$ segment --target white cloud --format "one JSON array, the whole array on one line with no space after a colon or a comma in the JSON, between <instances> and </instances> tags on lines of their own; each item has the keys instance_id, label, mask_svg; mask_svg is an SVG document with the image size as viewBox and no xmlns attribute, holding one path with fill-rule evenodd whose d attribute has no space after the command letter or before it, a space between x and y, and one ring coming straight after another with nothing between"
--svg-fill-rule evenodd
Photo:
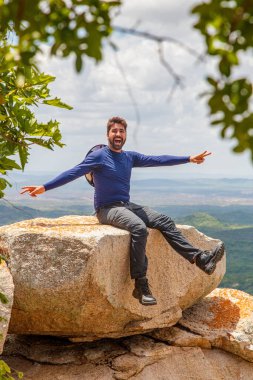
<instances>
[{"instance_id":1,"label":"white cloud","mask_svg":"<svg viewBox=\"0 0 253 380\"><path fill-rule=\"evenodd\" d=\"M160 62L156 43L141 38L115 33L111 38L119 47L117 57L125 73L124 79L115 60L115 54L106 43L103 62L96 66L91 59L86 59L83 72L77 76L74 70L73 60L48 59L45 55L41 58L41 69L56 76L53 91L54 96L60 96L62 100L74 106L74 110L70 111L45 107L38 113L43 120L54 118L61 121L63 140L68 146L63 149L56 148L54 152L46 151L41 148L34 148L27 169L35 171L47 170L62 171L80 162L90 147L99 142L106 143L105 126L109 117L119 115L127 119L129 125L128 140L125 149L138 150L147 154L173 154L177 155L194 154L206 149L214 152L213 156L209 157L205 165L190 166L179 168L160 169L161 175L181 175L186 171L191 175L210 176L245 176L252 177L252 168L247 154L234 156L229 150L233 143L221 141L218 135L218 129L209 127L208 112L204 101L198 98L198 94L202 92L205 87L204 77L213 69L215 63L196 63L196 59L179 46L171 43L164 45L164 55L175 71L184 77L185 86L183 90L177 89L168 104L167 99L173 82L172 78ZM194 3L184 0L177 2L165 0L125 0L121 13L115 20L115 24L131 28L138 20L142 20L139 29L162 35L167 35L182 41L200 53L204 50L201 37L192 28L194 18L189 15L189 10ZM125 79L129 83L141 116L141 123L136 130L136 118L135 111L126 86ZM153 176L152 171L146 170L147 176ZM250 68L249 58L244 67ZM137 130L137 141L133 136Z\"/></svg>"}]
</instances>

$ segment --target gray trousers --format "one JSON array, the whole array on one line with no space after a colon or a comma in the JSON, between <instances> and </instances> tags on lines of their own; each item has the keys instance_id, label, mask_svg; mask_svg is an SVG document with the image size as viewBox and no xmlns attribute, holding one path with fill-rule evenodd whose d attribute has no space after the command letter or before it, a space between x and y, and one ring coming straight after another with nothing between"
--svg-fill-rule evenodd
<instances>
[{"instance_id":1,"label":"gray trousers","mask_svg":"<svg viewBox=\"0 0 253 380\"><path fill-rule=\"evenodd\" d=\"M147 207L138 205L133 203L126 203L116 202L115 204L104 207L97 210L97 217L100 223L112 225L126 230L130 232L131 236L130 265L130 270L131 278L133 279L146 276L148 261L146 254L146 245L148 233L147 227L157 229L162 233L164 237L171 246L177 252L190 262L194 263L197 255L199 255L202 251L192 246L176 227L175 224L171 218L165 215L159 213Z\"/></svg>"}]
</instances>

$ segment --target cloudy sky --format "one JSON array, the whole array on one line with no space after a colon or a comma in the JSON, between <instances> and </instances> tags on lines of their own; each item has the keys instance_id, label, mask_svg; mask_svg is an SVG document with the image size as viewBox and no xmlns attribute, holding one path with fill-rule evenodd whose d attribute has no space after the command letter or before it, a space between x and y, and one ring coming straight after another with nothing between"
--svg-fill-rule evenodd
<instances>
[{"instance_id":1,"label":"cloudy sky","mask_svg":"<svg viewBox=\"0 0 253 380\"><path fill-rule=\"evenodd\" d=\"M40 61L40 69L57 77L52 89L52 95L57 96L75 108L71 111L48 107L39 111L38 116L40 120L56 119L60 121L63 141L67 145L64 149L56 148L53 152L34 147L26 171L40 173L47 171L60 173L82 161L89 148L98 143L106 143L105 126L109 117L118 115L128 119L128 138L125 150L136 150L146 154L194 155L208 149L214 154L206 159L205 165L184 165L179 167L152 169L137 169L133 178L172 177L245 177L252 178L253 170L248 154L239 155L231 154L232 142L220 140L217 128L209 126L208 111L204 101L197 96L205 89L205 76L213 70L214 62L197 63L196 58L174 43L164 44L164 55L177 74L183 77L184 86L182 90L178 88L168 103L168 96L174 81L160 62L156 43L138 37L114 33L111 39L118 47L117 57L107 42L104 44L104 61L96 66L92 60L87 59L83 71L79 75L75 73L72 60L49 59L44 55ZM125 0L121 12L115 19L114 24L130 28L138 24L138 29L159 35L173 37L190 46L200 53L204 50L202 39L193 29L194 18L189 11L194 2L187 0L176 2L172 0ZM136 102L140 116L140 122L137 126L136 112L129 92L129 88ZM124 69L125 77L119 69L119 65ZM250 66L246 64L244 70Z\"/></svg>"}]
</instances>

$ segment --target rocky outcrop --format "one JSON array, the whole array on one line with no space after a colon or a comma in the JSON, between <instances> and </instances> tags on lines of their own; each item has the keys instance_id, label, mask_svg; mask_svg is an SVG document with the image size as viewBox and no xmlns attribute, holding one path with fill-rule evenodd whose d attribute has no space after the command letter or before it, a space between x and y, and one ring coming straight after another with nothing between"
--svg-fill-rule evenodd
<instances>
[{"instance_id":1,"label":"rocky outcrop","mask_svg":"<svg viewBox=\"0 0 253 380\"><path fill-rule=\"evenodd\" d=\"M197 347L177 347L142 335L114 340L103 340L98 342L84 343L71 343L58 338L40 337L31 336L27 337L10 337L5 347L4 358L9 365L22 371L26 380L45 380L49 379L74 380L125 380L129 379L140 380L187 380L191 379L198 380L253 380L253 363L248 362L232 354L216 349L209 349Z\"/></svg>"},{"instance_id":2,"label":"rocky outcrop","mask_svg":"<svg viewBox=\"0 0 253 380\"><path fill-rule=\"evenodd\" d=\"M28 335L8 335L1 358L11 366L23 372L26 380L45 380L49 379L74 380L125 380L129 379L142 380L190 380L253 380L253 297L241 291L230 289L215 289L225 273L225 258L219 263L213 276L207 276L195 266L190 264L173 251L158 231L150 230L147 249L149 260L149 278L159 305L147 308L140 305L132 296L133 284L129 277L129 233L109 226L101 226L95 217L73 217L53 219L37 219L18 223L0 228L0 252L9 258L10 271L3 260L0 265L0 293L5 295L9 302L0 304L0 332L3 331L3 338L0 344L1 353L9 322L9 332ZM218 242L207 237L191 227L180 226L181 231L194 245L204 249L210 249ZM15 284L15 298L10 321L14 287L10 270ZM117 338L96 340L104 337Z\"/></svg>"},{"instance_id":3,"label":"rocky outcrop","mask_svg":"<svg viewBox=\"0 0 253 380\"><path fill-rule=\"evenodd\" d=\"M0 260L0 354L2 353L4 344L8 329L10 319L13 300L14 287L11 274L4 260Z\"/></svg>"},{"instance_id":4,"label":"rocky outcrop","mask_svg":"<svg viewBox=\"0 0 253 380\"><path fill-rule=\"evenodd\" d=\"M174 325L182 317L182 311L195 303L216 288L225 273L225 258L219 263L213 276L207 276L194 265L190 264L173 250L158 231L150 230L147 248L147 254L149 258L149 270L148 275L154 295L159 299L157 306L143 307L132 296L133 284L129 275L129 250L130 238L128 232L110 226L100 225L95 217L68 216L55 219L37 219L20 222L0 228L0 249L8 256L15 286L15 295L9 331L16 334L33 334L66 336L75 341L90 341L106 337L119 337L143 333L158 327L162 328ZM181 231L193 245L203 249L212 249L218 241L206 236L189 226L180 226Z\"/></svg>"},{"instance_id":5,"label":"rocky outcrop","mask_svg":"<svg viewBox=\"0 0 253 380\"><path fill-rule=\"evenodd\" d=\"M46 380L50 378L65 380L88 380L92 379L103 380L125 380L129 379L140 380L191 380L253 380L252 343L252 324L253 297L241 291L230 289L217 289L209 295L188 309L183 312L183 316L177 325L169 328L157 329L145 336L139 335L117 339L104 339L100 341L81 343L72 343L61 338L36 336L9 336L6 343L3 358L9 365L22 371L26 380Z\"/></svg>"},{"instance_id":6,"label":"rocky outcrop","mask_svg":"<svg viewBox=\"0 0 253 380\"><path fill-rule=\"evenodd\" d=\"M215 289L212 293L196 304L183 312L183 316L180 320L177 326L166 329L159 329L150 334L155 338L177 346L198 346L204 348L216 347L235 354L253 363L253 297L245 292L233 289Z\"/></svg>"}]
</instances>

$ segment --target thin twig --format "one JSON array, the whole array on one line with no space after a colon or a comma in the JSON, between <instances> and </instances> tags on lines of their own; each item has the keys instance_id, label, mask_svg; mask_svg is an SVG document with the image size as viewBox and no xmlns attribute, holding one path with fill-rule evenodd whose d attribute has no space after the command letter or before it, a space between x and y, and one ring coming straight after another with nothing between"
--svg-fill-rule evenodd
<instances>
[{"instance_id":1,"label":"thin twig","mask_svg":"<svg viewBox=\"0 0 253 380\"><path fill-rule=\"evenodd\" d=\"M4 133L2 132L0 132L0 136L1 136L8 141L15 144L25 147L26 145L26 144L19 141L16 141L16 140L9 137Z\"/></svg>"},{"instance_id":2,"label":"thin twig","mask_svg":"<svg viewBox=\"0 0 253 380\"><path fill-rule=\"evenodd\" d=\"M117 52L114 45L111 42L110 45L114 52L115 56L115 61L118 68L125 82L126 87L128 94L133 106L135 112L136 118L136 126L134 131L133 136L135 143L137 140L137 135L140 124L140 115L138 105L136 101L132 91L131 86L130 86L124 70L118 58Z\"/></svg>"},{"instance_id":3,"label":"thin twig","mask_svg":"<svg viewBox=\"0 0 253 380\"><path fill-rule=\"evenodd\" d=\"M30 213L26 211L25 211L22 209L16 206L11 202L5 198L0 198L9 204L14 208L18 210L23 212L24 214L28 214L27 215L32 217L33 219L34 217L35 216Z\"/></svg>"},{"instance_id":4,"label":"thin twig","mask_svg":"<svg viewBox=\"0 0 253 380\"><path fill-rule=\"evenodd\" d=\"M161 42L158 45L158 51L161 64L162 64L175 80L175 82L183 88L184 87L182 83L182 81L183 77L181 77L177 74L169 63L165 58L164 55L163 46Z\"/></svg>"},{"instance_id":5,"label":"thin twig","mask_svg":"<svg viewBox=\"0 0 253 380\"><path fill-rule=\"evenodd\" d=\"M197 51L188 46L182 42L172 37L166 36L159 36L146 32L137 30L136 28L127 28L119 26L114 26L114 30L119 32L136 36L151 40L158 44L158 52L161 65L162 64L172 77L174 82L171 88L170 92L168 96L168 101L170 101L175 91L178 86L184 89L183 78L175 72L173 68L165 58L163 48L163 42L170 42L176 44L196 57L198 61L204 61L204 56L199 54Z\"/></svg>"},{"instance_id":6,"label":"thin twig","mask_svg":"<svg viewBox=\"0 0 253 380\"><path fill-rule=\"evenodd\" d=\"M160 62L165 68L173 78L173 83L170 92L168 96L168 101L170 101L177 87L184 89L183 78L175 72L173 68L165 58L163 48L163 43L168 42L175 44L179 46L190 54L197 58L197 62L198 61L204 62L205 58L204 54L200 54L194 49L182 42L172 37L168 36L159 36L148 32L137 30L137 27L128 28L115 25L113 27L114 31L143 38L154 41L158 44L158 51ZM132 92L125 75L123 68L120 64L117 57L116 52L115 46L112 44L110 44L113 49L115 53L116 58L116 62L123 76L127 86L127 90L135 108L137 116L137 124L138 126L140 115L139 117L139 113L138 106L133 96ZM136 139L137 131L133 137Z\"/></svg>"},{"instance_id":7,"label":"thin twig","mask_svg":"<svg viewBox=\"0 0 253 380\"><path fill-rule=\"evenodd\" d=\"M173 94L178 86L182 89L184 88L183 79L183 77L178 75L174 70L167 60L165 59L164 54L162 42L159 42L158 45L158 50L160 61L161 63L170 74L173 78L174 82L172 86L171 90L168 97L168 102L172 98Z\"/></svg>"}]
</instances>

